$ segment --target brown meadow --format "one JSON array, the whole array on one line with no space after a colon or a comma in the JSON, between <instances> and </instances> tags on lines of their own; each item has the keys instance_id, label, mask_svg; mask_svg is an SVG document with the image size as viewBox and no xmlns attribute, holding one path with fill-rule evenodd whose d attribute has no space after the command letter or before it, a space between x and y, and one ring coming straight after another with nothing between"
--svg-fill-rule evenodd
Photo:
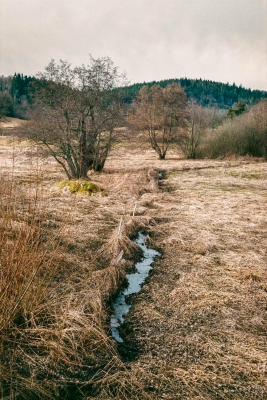
<instances>
[{"instance_id":1,"label":"brown meadow","mask_svg":"<svg viewBox=\"0 0 267 400\"><path fill-rule=\"evenodd\" d=\"M184 160L177 151L170 151L166 160L158 160L147 144L128 141L126 134L111 152L103 173L89 173L89 179L103 190L91 196L84 194L74 195L56 185L65 178L51 158L42 159L33 147L0 137L1 169L1 338L0 351L1 395L3 399L73 398L132 399L263 399L267 396L266 373L266 310L267 288L266 254L267 230L266 212L267 190L267 164L260 159L234 157L223 160ZM126 362L109 332L110 300L122 282L126 272L133 265L137 250L129 239L140 228L148 233L148 243L161 251L162 257L157 260L149 279L135 298L126 324L123 328L126 341L139 349L134 358ZM122 232L117 233L122 218L124 222ZM157 180L159 170L163 172L163 179Z\"/></svg>"}]
</instances>

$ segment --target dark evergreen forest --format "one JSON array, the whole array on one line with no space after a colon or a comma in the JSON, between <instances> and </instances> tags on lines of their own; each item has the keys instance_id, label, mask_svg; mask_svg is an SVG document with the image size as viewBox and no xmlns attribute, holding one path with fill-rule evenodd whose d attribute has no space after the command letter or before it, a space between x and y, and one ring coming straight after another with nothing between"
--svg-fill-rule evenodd
<instances>
[{"instance_id":1,"label":"dark evergreen forest","mask_svg":"<svg viewBox=\"0 0 267 400\"><path fill-rule=\"evenodd\" d=\"M7 76L9 77L1 76L0 79L0 106L3 115L21 118L25 118L28 106L32 101L33 96L34 92L34 83L37 79L34 77L25 75L18 73L17 75L15 72L14 76ZM12 105L10 108L10 104Z\"/></svg>"},{"instance_id":2,"label":"dark evergreen forest","mask_svg":"<svg viewBox=\"0 0 267 400\"><path fill-rule=\"evenodd\" d=\"M267 91L245 89L242 85L238 86L234 84L216 82L208 80L196 79L181 78L179 79L167 79L167 80L138 83L131 85L126 88L126 94L124 98L125 103L131 103L142 86L147 85L150 87L156 84L160 85L162 88L172 83L179 83L184 89L187 97L195 99L201 106L216 106L220 108L228 108L241 101L245 102L249 106L257 103L261 100L267 97Z\"/></svg>"},{"instance_id":3,"label":"dark evergreen forest","mask_svg":"<svg viewBox=\"0 0 267 400\"><path fill-rule=\"evenodd\" d=\"M147 85L150 87L157 84L164 88L171 83L178 83L183 87L188 98L193 98L199 104L203 106L216 106L223 109L227 109L235 105L242 100L247 106L251 106L257 103L261 100L267 97L267 91L245 89L242 85L238 86L234 84L216 82L208 80L181 78L179 79L170 79L158 81L146 82L133 84L125 88L115 90L123 90L123 102L126 104L131 104L142 86ZM27 107L33 100L35 91L36 83L38 79L34 77L25 75L16 72L13 76L0 76L0 102L9 103L6 107L6 115L24 118L26 113Z\"/></svg>"}]
</instances>

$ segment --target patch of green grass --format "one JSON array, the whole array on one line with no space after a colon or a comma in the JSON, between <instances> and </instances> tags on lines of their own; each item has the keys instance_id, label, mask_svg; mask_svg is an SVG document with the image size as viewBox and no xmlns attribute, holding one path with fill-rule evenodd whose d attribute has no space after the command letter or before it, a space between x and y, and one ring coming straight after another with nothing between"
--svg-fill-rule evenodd
<instances>
[{"instance_id":1,"label":"patch of green grass","mask_svg":"<svg viewBox=\"0 0 267 400\"><path fill-rule=\"evenodd\" d=\"M263 177L263 172L264 171L255 169L256 170L240 171L234 171L234 170L229 172L229 175L235 177L246 179L262 179Z\"/></svg>"},{"instance_id":2,"label":"patch of green grass","mask_svg":"<svg viewBox=\"0 0 267 400\"><path fill-rule=\"evenodd\" d=\"M242 189L230 187L224 186L218 186L204 185L200 185L201 189L216 191L230 192L233 191L237 190L241 190Z\"/></svg>"},{"instance_id":3,"label":"patch of green grass","mask_svg":"<svg viewBox=\"0 0 267 400\"><path fill-rule=\"evenodd\" d=\"M96 193L101 192L101 190L97 185L92 182L88 181L83 181L77 180L79 181L62 181L58 183L57 184L58 187L62 189L66 187L68 188L71 193L76 194L87 194L91 195Z\"/></svg>"}]
</instances>

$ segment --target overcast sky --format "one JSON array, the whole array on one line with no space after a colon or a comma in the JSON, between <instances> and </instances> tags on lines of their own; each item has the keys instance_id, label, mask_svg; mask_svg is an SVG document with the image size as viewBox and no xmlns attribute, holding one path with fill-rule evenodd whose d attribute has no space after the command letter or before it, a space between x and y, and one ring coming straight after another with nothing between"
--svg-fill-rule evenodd
<instances>
[{"instance_id":1,"label":"overcast sky","mask_svg":"<svg viewBox=\"0 0 267 400\"><path fill-rule=\"evenodd\" d=\"M88 62L90 52L94 58L109 56L119 68L121 72L126 72L131 83L181 77L200 78L232 83L255 89L267 90L267 0L0 0L0 75L10 75L16 72L31 75L43 70L51 59L64 59L76 65Z\"/></svg>"}]
</instances>

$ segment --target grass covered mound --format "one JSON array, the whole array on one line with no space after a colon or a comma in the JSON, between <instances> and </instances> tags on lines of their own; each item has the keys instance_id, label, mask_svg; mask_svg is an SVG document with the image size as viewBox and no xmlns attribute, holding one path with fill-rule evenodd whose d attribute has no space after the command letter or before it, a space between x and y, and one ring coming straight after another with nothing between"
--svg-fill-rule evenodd
<instances>
[{"instance_id":1,"label":"grass covered mound","mask_svg":"<svg viewBox=\"0 0 267 400\"><path fill-rule=\"evenodd\" d=\"M89 181L83 181L77 180L79 181L62 181L57 184L58 187L62 189L67 188L68 188L71 193L80 194L87 194L91 195L96 193L101 192L101 189L95 184Z\"/></svg>"}]
</instances>

